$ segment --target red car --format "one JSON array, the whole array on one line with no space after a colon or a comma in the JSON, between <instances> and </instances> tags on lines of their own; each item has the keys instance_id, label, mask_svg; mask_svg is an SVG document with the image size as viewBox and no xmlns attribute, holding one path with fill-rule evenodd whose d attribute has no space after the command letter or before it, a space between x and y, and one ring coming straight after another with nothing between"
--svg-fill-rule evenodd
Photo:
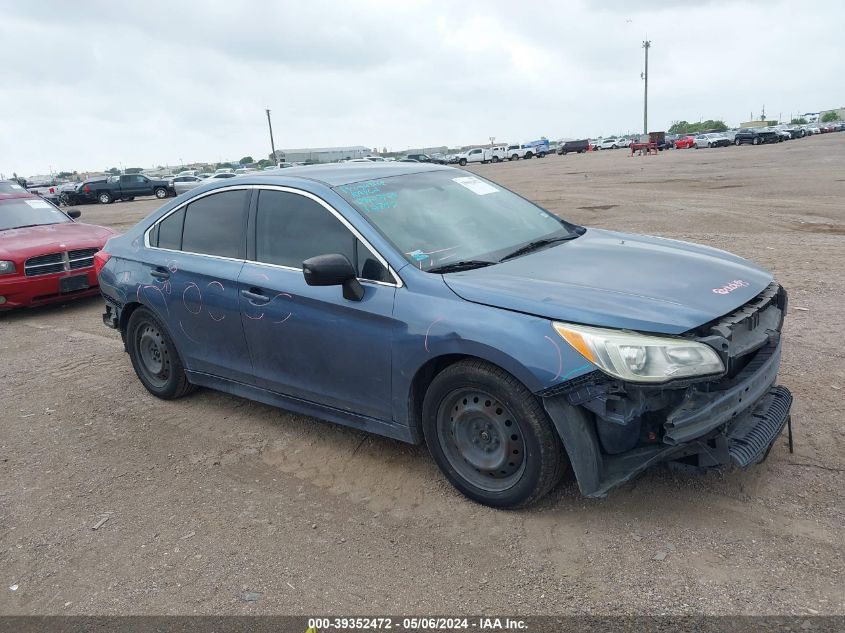
<instances>
[{"instance_id":1,"label":"red car","mask_svg":"<svg viewBox=\"0 0 845 633\"><path fill-rule=\"evenodd\" d=\"M694 147L694 135L687 135L679 138L675 141L675 149L682 149Z\"/></svg>"},{"instance_id":2,"label":"red car","mask_svg":"<svg viewBox=\"0 0 845 633\"><path fill-rule=\"evenodd\" d=\"M34 306L99 294L99 287L93 264L94 255L115 232L107 228L75 222L81 214L78 210L63 211L38 196L31 194L15 182L0 182L0 311L14 308Z\"/></svg>"}]
</instances>

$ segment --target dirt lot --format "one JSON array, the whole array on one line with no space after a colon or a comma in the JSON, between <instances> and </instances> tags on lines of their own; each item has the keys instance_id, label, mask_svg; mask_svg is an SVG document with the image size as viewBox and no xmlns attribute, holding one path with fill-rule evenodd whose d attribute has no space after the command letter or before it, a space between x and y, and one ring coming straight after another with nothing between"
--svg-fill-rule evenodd
<instances>
[{"instance_id":1,"label":"dirt lot","mask_svg":"<svg viewBox=\"0 0 845 633\"><path fill-rule=\"evenodd\" d=\"M687 239L734 251L770 268L791 293L781 380L794 392L795 455L780 438L766 463L751 470L696 477L655 469L598 502L580 498L573 482L566 482L538 506L519 512L493 511L463 499L443 480L423 447L412 447L206 390L174 403L158 401L141 388L116 334L100 324L101 301L0 315L0 614L254 613L480 613L561 614L604 613L845 614L845 494L843 417L845 397L845 274L845 134L831 134L772 146L670 151L656 157L629 158L623 150L483 166L475 170L582 224ZM125 229L159 205L151 200L83 208L83 220Z\"/></svg>"}]
</instances>

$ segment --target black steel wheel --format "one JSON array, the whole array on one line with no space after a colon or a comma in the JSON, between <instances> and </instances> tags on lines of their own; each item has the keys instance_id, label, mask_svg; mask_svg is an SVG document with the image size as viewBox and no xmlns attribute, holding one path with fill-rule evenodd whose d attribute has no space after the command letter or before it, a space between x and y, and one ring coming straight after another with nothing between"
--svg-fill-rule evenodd
<instances>
[{"instance_id":1,"label":"black steel wheel","mask_svg":"<svg viewBox=\"0 0 845 633\"><path fill-rule=\"evenodd\" d=\"M144 386L154 395L163 399L171 399L181 397L192 390L192 386L188 381L181 361L175 347L166 329L153 312L145 307L140 307L133 312L127 326L126 338L129 355L136 373Z\"/></svg>"},{"instance_id":2,"label":"black steel wheel","mask_svg":"<svg viewBox=\"0 0 845 633\"><path fill-rule=\"evenodd\" d=\"M485 491L493 492L506 490L514 485L524 470L525 442L515 415L492 395L479 388L458 388L443 399L437 412L437 434L441 449L452 467L464 478Z\"/></svg>"},{"instance_id":3,"label":"black steel wheel","mask_svg":"<svg viewBox=\"0 0 845 633\"><path fill-rule=\"evenodd\" d=\"M452 484L468 497L486 505L505 508L529 505L543 496L559 482L566 462L557 433L538 399L515 378L500 368L479 360L464 360L448 367L435 377L425 395L422 414L423 431L431 454L442 471Z\"/></svg>"}]
</instances>

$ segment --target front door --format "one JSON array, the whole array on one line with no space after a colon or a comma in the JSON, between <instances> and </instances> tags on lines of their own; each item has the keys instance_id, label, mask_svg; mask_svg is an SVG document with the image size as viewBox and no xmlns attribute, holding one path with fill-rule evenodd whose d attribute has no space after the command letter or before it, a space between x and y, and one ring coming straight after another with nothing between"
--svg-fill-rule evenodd
<instances>
[{"instance_id":1,"label":"front door","mask_svg":"<svg viewBox=\"0 0 845 633\"><path fill-rule=\"evenodd\" d=\"M392 316L396 285L386 267L323 202L307 194L263 188L258 193L255 220L255 261L246 262L239 280L242 321L257 381L267 389L313 402L384 420L392 420L391 393L391 348L396 326ZM365 290L362 301L344 300L341 287L313 287L306 284L301 270L303 261L313 256L331 253L344 254L356 268Z\"/></svg>"}]
</instances>

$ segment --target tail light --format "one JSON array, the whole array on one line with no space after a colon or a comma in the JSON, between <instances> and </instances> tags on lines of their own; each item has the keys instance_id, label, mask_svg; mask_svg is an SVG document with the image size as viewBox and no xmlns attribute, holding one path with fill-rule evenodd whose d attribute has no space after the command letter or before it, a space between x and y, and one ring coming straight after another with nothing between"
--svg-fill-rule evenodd
<instances>
[{"instance_id":1,"label":"tail light","mask_svg":"<svg viewBox=\"0 0 845 633\"><path fill-rule=\"evenodd\" d=\"M111 255L107 252L101 250L94 254L93 258L93 262L95 273L98 277L103 268L111 257Z\"/></svg>"},{"instance_id":2,"label":"tail light","mask_svg":"<svg viewBox=\"0 0 845 633\"><path fill-rule=\"evenodd\" d=\"M84 188L85 193L90 193L90 185L86 184Z\"/></svg>"}]
</instances>

